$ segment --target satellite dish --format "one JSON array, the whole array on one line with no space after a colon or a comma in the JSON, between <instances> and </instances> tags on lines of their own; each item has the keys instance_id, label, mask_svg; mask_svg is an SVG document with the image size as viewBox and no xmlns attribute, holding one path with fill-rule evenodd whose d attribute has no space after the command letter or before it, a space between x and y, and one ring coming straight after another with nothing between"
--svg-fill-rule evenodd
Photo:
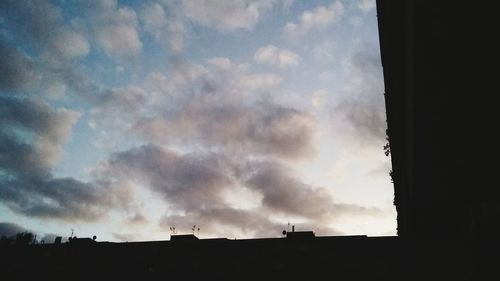
<instances>
[{"instance_id":1,"label":"satellite dish","mask_svg":"<svg viewBox=\"0 0 500 281\"><path fill-rule=\"evenodd\" d=\"M284 229L282 232L283 235L286 235L287 233L286 229L285 231Z\"/></svg>"}]
</instances>

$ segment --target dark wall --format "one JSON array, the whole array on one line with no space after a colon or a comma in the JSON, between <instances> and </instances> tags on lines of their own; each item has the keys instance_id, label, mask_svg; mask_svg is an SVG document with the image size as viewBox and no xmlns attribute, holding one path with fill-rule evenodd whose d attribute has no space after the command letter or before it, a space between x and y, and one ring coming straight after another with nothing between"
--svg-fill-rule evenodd
<instances>
[{"instance_id":1,"label":"dark wall","mask_svg":"<svg viewBox=\"0 0 500 281\"><path fill-rule=\"evenodd\" d=\"M408 243L410 250L409 257L416 280L425 280L431 276L457 280L479 280L493 270L492 261L497 260L496 249L500 218L500 203L497 190L497 168L498 143L495 139L496 135L498 104L494 93L498 92L498 80L496 66L498 49L491 34L496 34L494 8L484 3L471 2L418 0L412 1L378 0L378 11L380 35L385 84L389 134L394 172L396 203L398 214L398 233Z\"/></svg>"}]
</instances>

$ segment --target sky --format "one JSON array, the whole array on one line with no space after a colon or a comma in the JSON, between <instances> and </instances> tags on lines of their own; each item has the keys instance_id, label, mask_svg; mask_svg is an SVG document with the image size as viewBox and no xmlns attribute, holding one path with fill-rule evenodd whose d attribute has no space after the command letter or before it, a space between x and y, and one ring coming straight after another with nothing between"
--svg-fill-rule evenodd
<instances>
[{"instance_id":1,"label":"sky","mask_svg":"<svg viewBox=\"0 0 500 281\"><path fill-rule=\"evenodd\" d=\"M195 234L202 238L219 237L234 238L277 237L292 224L296 230L312 230L318 235L396 235L396 225L393 186L389 177L390 159L384 153L386 125L382 68L380 59L375 1L224 0L92 1L5 0L0 2L0 234L28 230L48 239L54 235L88 237L95 235L102 241L166 240L173 234Z\"/></svg>"}]
</instances>

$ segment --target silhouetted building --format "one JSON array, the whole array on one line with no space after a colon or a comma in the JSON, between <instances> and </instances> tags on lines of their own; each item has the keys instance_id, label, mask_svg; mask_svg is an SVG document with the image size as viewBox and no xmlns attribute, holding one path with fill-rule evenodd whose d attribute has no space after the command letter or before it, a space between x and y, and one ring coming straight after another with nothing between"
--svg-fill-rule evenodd
<instances>
[{"instance_id":1,"label":"silhouetted building","mask_svg":"<svg viewBox=\"0 0 500 281\"><path fill-rule=\"evenodd\" d=\"M171 236L170 240L176 242L191 242L199 240L194 234L187 234L183 235L171 235Z\"/></svg>"},{"instance_id":2,"label":"silhouetted building","mask_svg":"<svg viewBox=\"0 0 500 281\"><path fill-rule=\"evenodd\" d=\"M75 237L69 240L70 245L71 244L78 245L91 245L96 243L97 242L90 238L79 238Z\"/></svg>"},{"instance_id":3,"label":"silhouetted building","mask_svg":"<svg viewBox=\"0 0 500 281\"><path fill-rule=\"evenodd\" d=\"M171 241L160 241L121 243L97 242L90 244L76 244L72 242L58 245L50 244L22 248L8 247L1 251L0 262L4 276L13 277L5 280L69 280L92 280L96 279L119 280L168 280L172 279L189 280L317 280L321 279L350 280L402 280L400 276L405 276L400 243L396 237L372 237L360 236L314 237L311 232L294 232L298 239L282 238L228 240L230 239L198 239L191 235L175 235ZM24 263L15 262L25 259Z\"/></svg>"},{"instance_id":4,"label":"silhouetted building","mask_svg":"<svg viewBox=\"0 0 500 281\"><path fill-rule=\"evenodd\" d=\"M298 232L292 231L294 232L287 232L286 234L286 238L289 239L310 239L315 238L315 236L314 232L310 231L296 231Z\"/></svg>"}]
</instances>

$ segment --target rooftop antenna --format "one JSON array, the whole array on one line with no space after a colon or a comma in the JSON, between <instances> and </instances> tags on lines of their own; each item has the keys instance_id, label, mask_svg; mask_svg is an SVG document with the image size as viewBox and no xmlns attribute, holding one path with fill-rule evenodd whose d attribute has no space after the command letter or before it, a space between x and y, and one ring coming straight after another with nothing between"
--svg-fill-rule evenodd
<instances>
[{"instance_id":1,"label":"rooftop antenna","mask_svg":"<svg viewBox=\"0 0 500 281\"><path fill-rule=\"evenodd\" d=\"M201 227L196 227L196 225L193 225L192 229L191 229L193 234L195 234L196 231L199 236L200 228Z\"/></svg>"},{"instance_id":2,"label":"rooftop antenna","mask_svg":"<svg viewBox=\"0 0 500 281\"><path fill-rule=\"evenodd\" d=\"M176 233L176 228L174 226L170 226L170 228L171 234L175 235Z\"/></svg>"},{"instance_id":3,"label":"rooftop antenna","mask_svg":"<svg viewBox=\"0 0 500 281\"><path fill-rule=\"evenodd\" d=\"M290 232L290 222L288 222L288 225L287 232Z\"/></svg>"},{"instance_id":4,"label":"rooftop antenna","mask_svg":"<svg viewBox=\"0 0 500 281\"><path fill-rule=\"evenodd\" d=\"M74 229L71 228L71 233L70 237L72 238L74 233Z\"/></svg>"}]
</instances>

